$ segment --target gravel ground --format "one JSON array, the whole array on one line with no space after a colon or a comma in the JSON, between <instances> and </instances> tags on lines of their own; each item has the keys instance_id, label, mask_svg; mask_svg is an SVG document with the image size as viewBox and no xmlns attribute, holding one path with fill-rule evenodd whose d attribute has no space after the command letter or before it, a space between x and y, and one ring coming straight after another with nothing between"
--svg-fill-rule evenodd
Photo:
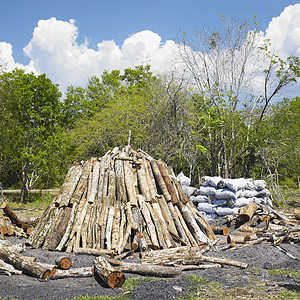
<instances>
[{"instance_id":1,"label":"gravel ground","mask_svg":"<svg viewBox=\"0 0 300 300\"><path fill-rule=\"evenodd\" d=\"M170 279L144 277L137 275L126 274L127 281L135 283L135 287L126 285L121 288L111 289L104 286L101 281L93 277L87 278L72 278L42 281L25 275L16 275L10 276L0 275L0 299L71 299L82 296L121 296L125 299L150 299L191 299L191 296L206 299L219 299L221 293L222 297L234 299L241 298L261 299L281 297L279 293L283 289L300 293L300 244L281 244L283 248L297 259L292 258L272 245L258 244L252 246L220 252L213 249L206 253L207 256L222 257L248 263L249 267L245 269L226 266L222 268L182 272L181 276ZM27 245L24 255L37 257L37 261L54 264L55 259L63 253L38 250ZM74 267L81 267L92 266L93 256L70 254ZM289 274L271 275L268 271L275 269L290 270ZM9 238L14 242L26 242L22 239Z\"/></svg>"}]
</instances>

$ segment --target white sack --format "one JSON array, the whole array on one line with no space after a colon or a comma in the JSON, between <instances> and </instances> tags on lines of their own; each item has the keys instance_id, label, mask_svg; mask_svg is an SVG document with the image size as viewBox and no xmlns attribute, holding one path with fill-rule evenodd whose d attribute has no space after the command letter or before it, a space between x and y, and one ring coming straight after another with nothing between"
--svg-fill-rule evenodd
<instances>
[{"instance_id":1,"label":"white sack","mask_svg":"<svg viewBox=\"0 0 300 300\"><path fill-rule=\"evenodd\" d=\"M210 213L206 214L205 218L208 220L213 220L219 218L219 216L215 213Z\"/></svg>"},{"instance_id":2,"label":"white sack","mask_svg":"<svg viewBox=\"0 0 300 300\"><path fill-rule=\"evenodd\" d=\"M208 213L215 213L215 206L209 203L198 203L197 208L200 212L201 211Z\"/></svg>"},{"instance_id":3,"label":"white sack","mask_svg":"<svg viewBox=\"0 0 300 300\"><path fill-rule=\"evenodd\" d=\"M252 190L244 189L246 190L242 190L239 194L238 192L238 197L250 198L255 197L259 194L258 193L256 190Z\"/></svg>"},{"instance_id":4,"label":"white sack","mask_svg":"<svg viewBox=\"0 0 300 300\"><path fill-rule=\"evenodd\" d=\"M224 179L225 185L226 187L234 192L239 191L237 190L245 189L247 188L249 184L247 180L248 179L242 178L237 178L235 179Z\"/></svg>"},{"instance_id":5,"label":"white sack","mask_svg":"<svg viewBox=\"0 0 300 300\"><path fill-rule=\"evenodd\" d=\"M192 194L196 191L196 188L184 185L182 185L182 191L190 198Z\"/></svg>"},{"instance_id":6,"label":"white sack","mask_svg":"<svg viewBox=\"0 0 300 300\"><path fill-rule=\"evenodd\" d=\"M180 179L182 185L190 186L191 180L190 178L185 176L183 173L184 172L180 172L177 177L178 178Z\"/></svg>"},{"instance_id":7,"label":"white sack","mask_svg":"<svg viewBox=\"0 0 300 300\"><path fill-rule=\"evenodd\" d=\"M209 186L200 186L199 190L197 191L199 191L201 195L212 196L214 196L216 193L216 188Z\"/></svg>"},{"instance_id":8,"label":"white sack","mask_svg":"<svg viewBox=\"0 0 300 300\"><path fill-rule=\"evenodd\" d=\"M220 189L216 190L215 198L218 199L236 199L236 194L232 191L228 189Z\"/></svg>"},{"instance_id":9,"label":"white sack","mask_svg":"<svg viewBox=\"0 0 300 300\"><path fill-rule=\"evenodd\" d=\"M258 191L258 193L256 197L268 197L272 194L271 193L268 189L265 189Z\"/></svg>"},{"instance_id":10,"label":"white sack","mask_svg":"<svg viewBox=\"0 0 300 300\"><path fill-rule=\"evenodd\" d=\"M236 214L239 212L239 208L237 207L233 208L225 207L217 207L216 210L216 214L220 216L222 216Z\"/></svg>"},{"instance_id":11,"label":"white sack","mask_svg":"<svg viewBox=\"0 0 300 300\"><path fill-rule=\"evenodd\" d=\"M190 199L191 199L193 203L197 204L198 203L207 203L209 202L209 198L205 195L198 195L196 196L191 196Z\"/></svg>"},{"instance_id":12,"label":"white sack","mask_svg":"<svg viewBox=\"0 0 300 300\"><path fill-rule=\"evenodd\" d=\"M201 178L201 182L202 184L207 186L208 185L217 188L224 188L225 186L224 180L221 177L217 176L212 177L208 176L205 176Z\"/></svg>"},{"instance_id":13,"label":"white sack","mask_svg":"<svg viewBox=\"0 0 300 300\"><path fill-rule=\"evenodd\" d=\"M247 205L251 202L251 198L250 198L241 197L237 199L234 205L234 207L238 207L239 208Z\"/></svg>"},{"instance_id":14,"label":"white sack","mask_svg":"<svg viewBox=\"0 0 300 300\"><path fill-rule=\"evenodd\" d=\"M265 189L265 188L267 184L264 180L254 180L255 189L258 191Z\"/></svg>"}]
</instances>

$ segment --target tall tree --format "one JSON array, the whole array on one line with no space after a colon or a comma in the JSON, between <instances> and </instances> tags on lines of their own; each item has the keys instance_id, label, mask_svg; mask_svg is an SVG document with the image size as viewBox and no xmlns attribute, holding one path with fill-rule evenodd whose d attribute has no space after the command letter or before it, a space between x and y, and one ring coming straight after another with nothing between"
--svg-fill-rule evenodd
<instances>
[{"instance_id":1,"label":"tall tree","mask_svg":"<svg viewBox=\"0 0 300 300\"><path fill-rule=\"evenodd\" d=\"M16 70L1 74L0 79L0 102L2 110L1 127L0 137L1 141L1 156L0 160L5 171L12 175L17 175L18 180L22 181L21 196L21 200L25 201L29 190L39 179L49 171L49 162L59 149L61 137L59 134L61 130L61 109L62 105L60 101L61 94L57 86L52 83L50 79L46 78L45 74L37 76L32 73L27 75L23 70Z\"/></svg>"}]
</instances>

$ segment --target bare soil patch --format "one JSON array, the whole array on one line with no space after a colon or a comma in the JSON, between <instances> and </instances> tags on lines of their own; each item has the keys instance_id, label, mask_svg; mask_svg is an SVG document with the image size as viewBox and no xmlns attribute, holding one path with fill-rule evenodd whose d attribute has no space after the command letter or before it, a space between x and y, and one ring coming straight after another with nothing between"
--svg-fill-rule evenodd
<instances>
[{"instance_id":1,"label":"bare soil patch","mask_svg":"<svg viewBox=\"0 0 300 300\"><path fill-rule=\"evenodd\" d=\"M246 299L287 298L287 295L291 295L292 299L300 295L300 244L284 244L280 246L297 259L292 258L272 245L262 244L255 245L234 250L218 251L212 248L206 255L232 259L248 263L249 267L245 269L227 266L217 269L190 271L183 272L181 276L170 279L144 277L137 275L126 274L127 281L135 284L131 285L126 284L121 288L114 289L106 288L100 281L93 277L87 278L72 278L42 281L25 275L16 275L10 276L0 275L0 298L5 299L71 299L82 296L105 296L118 297L118 299L196 299L217 299L221 297L225 299ZM55 252L45 251L27 246L24 255L37 257L37 261L53 264L56 258L61 256L61 252ZM70 254L74 267L92 266L93 256ZM26 243L25 239L10 238L11 241Z\"/></svg>"}]
</instances>

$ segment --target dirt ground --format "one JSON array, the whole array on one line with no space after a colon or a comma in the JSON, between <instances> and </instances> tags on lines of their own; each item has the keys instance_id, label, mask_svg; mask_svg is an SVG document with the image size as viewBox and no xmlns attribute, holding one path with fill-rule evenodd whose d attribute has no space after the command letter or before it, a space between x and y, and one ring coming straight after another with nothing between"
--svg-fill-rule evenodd
<instances>
[{"instance_id":1,"label":"dirt ground","mask_svg":"<svg viewBox=\"0 0 300 300\"><path fill-rule=\"evenodd\" d=\"M259 244L234 250L218 251L213 248L204 255L232 259L248 263L249 267L245 269L226 266L216 269L185 271L178 277L172 279L147 277L136 275L126 274L126 281L123 287L114 289L106 288L101 281L93 277L87 278L72 278L43 281L26 275L16 275L10 276L0 275L0 299L71 299L82 296L105 296L118 297L118 299L150 299L221 299L267 299L286 299L290 294L292 299L300 296L300 244L281 244L281 247L297 259L294 259L274 246L263 244ZM38 250L26 245L24 255L37 257L37 261L54 264L55 258L61 256L62 252L53 252ZM70 254L74 267L81 267L92 266L94 256ZM25 243L26 239L9 238L13 242L20 242Z\"/></svg>"}]
</instances>

